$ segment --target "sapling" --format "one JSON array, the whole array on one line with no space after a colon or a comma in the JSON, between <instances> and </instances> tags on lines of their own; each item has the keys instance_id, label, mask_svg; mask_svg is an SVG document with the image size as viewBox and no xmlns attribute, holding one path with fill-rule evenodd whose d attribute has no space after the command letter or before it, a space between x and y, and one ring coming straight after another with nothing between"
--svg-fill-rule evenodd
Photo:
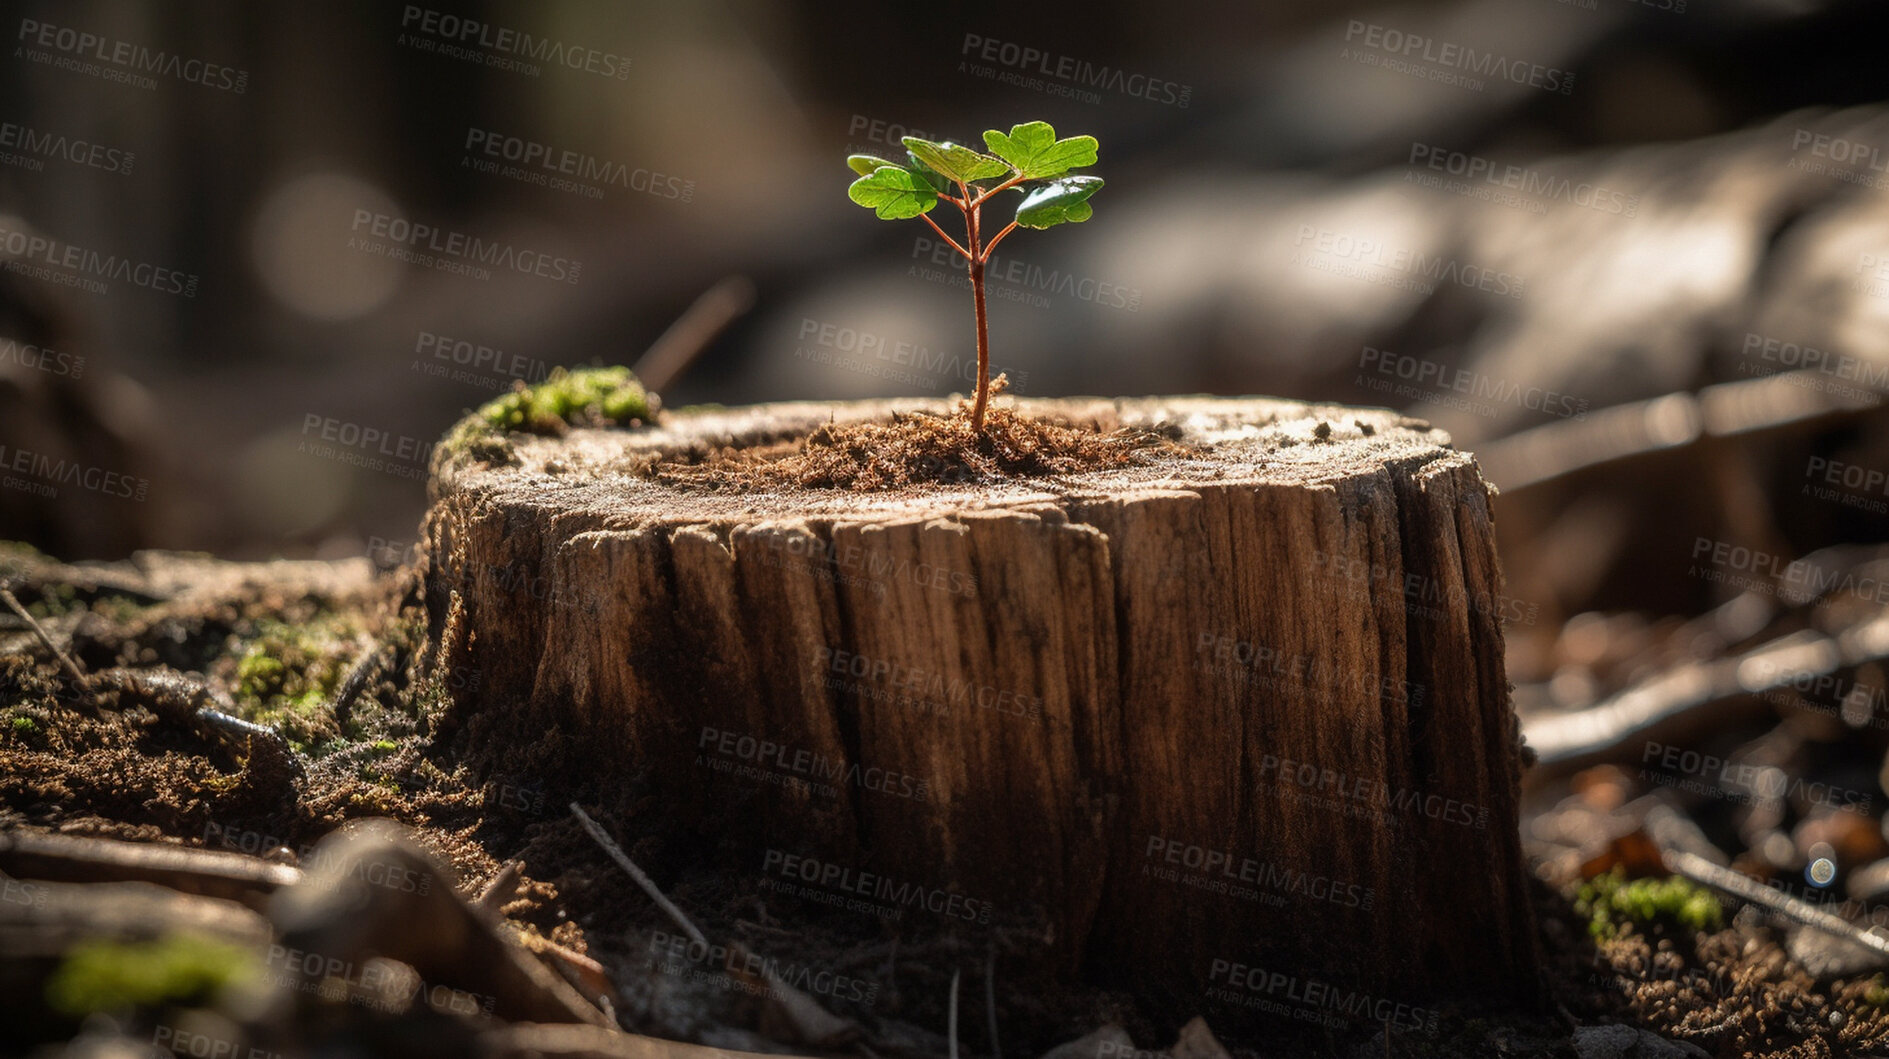
<instances>
[{"instance_id":1,"label":"sapling","mask_svg":"<svg viewBox=\"0 0 1889 1059\"><path fill-rule=\"evenodd\" d=\"M1017 227L1040 229L1088 220L1093 211L1088 199L1104 185L1099 177L1072 174L1074 169L1097 164L1097 140L1087 135L1058 139L1050 123L1035 121L1013 126L1008 135L992 129L984 133L988 154L948 141L942 143L904 136L909 161L904 165L872 155L849 155L848 164L860 177L849 187L849 198L885 219L922 218L967 264L974 302L979 381L971 414L972 430L982 432L990 390L984 274L994 248ZM1013 189L1022 195L1012 222L986 241L981 225L981 208L996 196ZM964 216L966 237L961 244L926 215L941 202L956 206Z\"/></svg>"}]
</instances>

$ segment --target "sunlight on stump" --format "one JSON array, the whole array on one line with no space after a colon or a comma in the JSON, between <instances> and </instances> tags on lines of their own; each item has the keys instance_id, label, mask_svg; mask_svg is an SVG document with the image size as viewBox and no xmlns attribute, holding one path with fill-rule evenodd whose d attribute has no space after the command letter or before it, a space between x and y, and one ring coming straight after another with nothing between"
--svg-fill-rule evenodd
<instances>
[{"instance_id":1,"label":"sunlight on stump","mask_svg":"<svg viewBox=\"0 0 1889 1059\"><path fill-rule=\"evenodd\" d=\"M1488 487L1442 434L1387 412L1259 399L1019 400L1020 411L1157 430L1181 443L1138 466L1045 479L933 485L871 494L784 487L722 491L663 483L646 471L653 457L800 438L823 424L947 406L937 401L773 405L666 415L659 428L511 437L509 464L487 464L444 446L436 460L425 575L434 659L490 770L563 782L645 784L679 841L752 882L781 851L988 903L1000 920L1035 919L1062 974L1128 988L1181 1017L1202 1012L1233 1026L1304 1005L1308 991L1356 991L1388 1006L1467 996L1535 1003L1536 955L1517 830L1518 736L1504 673Z\"/></svg>"}]
</instances>

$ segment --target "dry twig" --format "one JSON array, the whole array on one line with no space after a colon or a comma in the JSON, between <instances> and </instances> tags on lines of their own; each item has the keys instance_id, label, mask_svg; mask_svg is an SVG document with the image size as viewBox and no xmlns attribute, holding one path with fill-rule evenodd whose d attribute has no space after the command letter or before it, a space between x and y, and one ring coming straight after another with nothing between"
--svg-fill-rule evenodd
<instances>
[{"instance_id":1,"label":"dry twig","mask_svg":"<svg viewBox=\"0 0 1889 1059\"><path fill-rule=\"evenodd\" d=\"M706 949L710 946L707 940L682 911L667 898L656 885L609 836L597 822L584 812L578 803L572 802L569 808L594 841L607 852L694 943Z\"/></svg>"},{"instance_id":2,"label":"dry twig","mask_svg":"<svg viewBox=\"0 0 1889 1059\"><path fill-rule=\"evenodd\" d=\"M0 587L0 598L17 616L23 620L41 643L51 652L71 678L82 688L88 686L88 679L85 673L53 640L44 628L20 603L10 590Z\"/></svg>"}]
</instances>

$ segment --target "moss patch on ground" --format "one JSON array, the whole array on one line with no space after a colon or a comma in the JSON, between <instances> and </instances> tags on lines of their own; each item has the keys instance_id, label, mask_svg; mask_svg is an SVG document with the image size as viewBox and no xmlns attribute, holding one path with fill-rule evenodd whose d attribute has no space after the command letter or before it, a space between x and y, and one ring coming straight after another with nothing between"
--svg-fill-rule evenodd
<instances>
[{"instance_id":1,"label":"moss patch on ground","mask_svg":"<svg viewBox=\"0 0 1889 1059\"><path fill-rule=\"evenodd\" d=\"M69 950L46 984L47 1002L52 1009L73 1017L174 1004L200 1004L221 991L254 979L259 971L252 951L196 935L176 933L145 941L91 940Z\"/></svg>"},{"instance_id":2,"label":"moss patch on ground","mask_svg":"<svg viewBox=\"0 0 1889 1059\"><path fill-rule=\"evenodd\" d=\"M1575 901L1576 912L1589 917L1589 934L1598 941L1619 936L1629 923L1645 928L1666 928L1695 933L1722 929L1723 911L1719 899L1710 891L1682 877L1627 879L1623 870L1618 869L1582 884Z\"/></svg>"},{"instance_id":3,"label":"moss patch on ground","mask_svg":"<svg viewBox=\"0 0 1889 1059\"><path fill-rule=\"evenodd\" d=\"M326 612L301 625L269 620L257 623L251 636L232 636L231 653L234 663L231 685L232 698L242 718L279 729L299 753L307 753L341 739L344 734L329 705L360 646L360 626L355 617Z\"/></svg>"}]
</instances>

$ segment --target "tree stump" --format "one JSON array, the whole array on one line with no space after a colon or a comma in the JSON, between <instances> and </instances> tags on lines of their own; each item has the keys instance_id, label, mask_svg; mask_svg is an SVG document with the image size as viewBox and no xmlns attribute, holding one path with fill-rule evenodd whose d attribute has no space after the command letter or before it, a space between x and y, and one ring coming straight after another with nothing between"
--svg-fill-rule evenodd
<instances>
[{"instance_id":1,"label":"tree stump","mask_svg":"<svg viewBox=\"0 0 1889 1059\"><path fill-rule=\"evenodd\" d=\"M566 774L600 768L647 781L679 835L710 836L737 868L885 903L917 900L948 917L1039 915L1063 973L1126 986L1172 1011L1324 1018L1346 1002L1366 1027L1443 996L1475 995L1531 1004L1539 997L1534 936L1518 836L1519 736L1505 681L1488 486L1440 432L1388 412L1263 399L1020 400L1019 411L1158 431L1191 448L1124 469L866 493L790 488L729 492L662 484L648 461L801 438L821 425L947 407L942 401L783 404L671 413L655 428L511 437L512 462L492 465L445 449L436 457L425 572L433 650L472 738L512 763Z\"/></svg>"}]
</instances>

